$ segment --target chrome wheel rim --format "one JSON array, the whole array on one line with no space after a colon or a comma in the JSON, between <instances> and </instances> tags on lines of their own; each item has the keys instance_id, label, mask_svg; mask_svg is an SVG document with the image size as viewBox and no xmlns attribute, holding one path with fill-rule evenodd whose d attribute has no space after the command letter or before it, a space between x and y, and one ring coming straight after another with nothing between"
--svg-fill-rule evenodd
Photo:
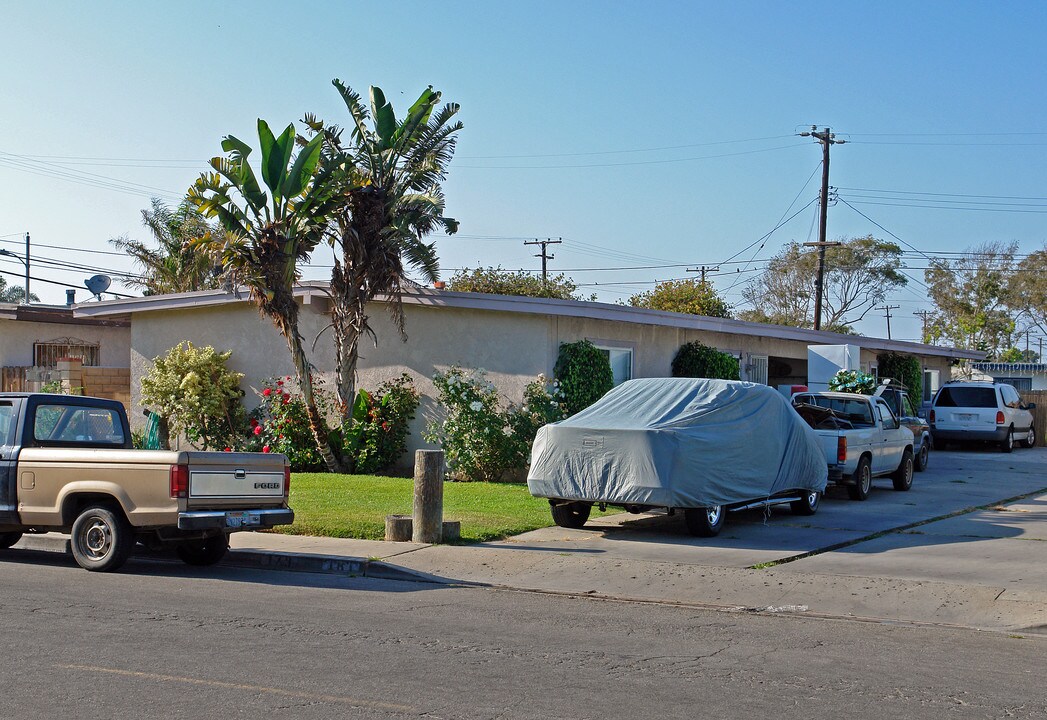
<instances>
[{"instance_id":1,"label":"chrome wheel rim","mask_svg":"<svg viewBox=\"0 0 1047 720\"><path fill-rule=\"evenodd\" d=\"M920 454L920 462L922 467L926 467L929 457L929 450L925 444L921 449Z\"/></svg>"},{"instance_id":2,"label":"chrome wheel rim","mask_svg":"<svg viewBox=\"0 0 1047 720\"><path fill-rule=\"evenodd\" d=\"M722 506L717 505L706 509L707 518L710 525L715 526L720 520L722 513Z\"/></svg>"},{"instance_id":3,"label":"chrome wheel rim","mask_svg":"<svg viewBox=\"0 0 1047 720\"><path fill-rule=\"evenodd\" d=\"M871 468L864 466L861 481L861 489L863 494L867 494L871 488Z\"/></svg>"},{"instance_id":4,"label":"chrome wheel rim","mask_svg":"<svg viewBox=\"0 0 1047 720\"><path fill-rule=\"evenodd\" d=\"M813 508L817 506L818 500L818 492L815 491L808 494L807 499L807 503L809 507Z\"/></svg>"},{"instance_id":5,"label":"chrome wheel rim","mask_svg":"<svg viewBox=\"0 0 1047 720\"><path fill-rule=\"evenodd\" d=\"M101 519L96 518L82 531L79 544L84 554L92 559L97 560L103 559L110 551L113 545L113 537L112 528Z\"/></svg>"},{"instance_id":6,"label":"chrome wheel rim","mask_svg":"<svg viewBox=\"0 0 1047 720\"><path fill-rule=\"evenodd\" d=\"M1009 448L1013 448L1013 431L1009 431L1007 435L1006 442L1007 447Z\"/></svg>"}]
</instances>

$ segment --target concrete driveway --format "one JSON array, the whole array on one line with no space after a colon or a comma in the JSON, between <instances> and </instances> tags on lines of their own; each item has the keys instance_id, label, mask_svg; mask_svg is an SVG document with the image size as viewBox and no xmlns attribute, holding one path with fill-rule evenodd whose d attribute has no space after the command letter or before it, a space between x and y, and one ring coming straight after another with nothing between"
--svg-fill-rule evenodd
<instances>
[{"instance_id":1,"label":"concrete driveway","mask_svg":"<svg viewBox=\"0 0 1047 720\"><path fill-rule=\"evenodd\" d=\"M928 471L917 473L910 492L894 492L889 479L874 481L874 490L867 502L850 501L843 490L831 490L814 517L793 516L786 507L731 514L719 538L703 539L688 535L681 516L620 514L592 520L584 529L545 528L500 542L463 547L435 546L386 555L385 561L438 578L493 584L516 588L771 611L801 611L830 615L1016 630L1040 634L1047 630L1047 451L1038 447L1005 454L993 450L933 453Z\"/></svg>"}]
</instances>

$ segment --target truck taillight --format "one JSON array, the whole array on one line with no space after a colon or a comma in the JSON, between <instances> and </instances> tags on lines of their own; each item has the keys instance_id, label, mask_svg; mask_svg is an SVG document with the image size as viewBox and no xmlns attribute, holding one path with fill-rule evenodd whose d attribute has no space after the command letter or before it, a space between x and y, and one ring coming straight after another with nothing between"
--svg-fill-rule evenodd
<instances>
[{"instance_id":1,"label":"truck taillight","mask_svg":"<svg viewBox=\"0 0 1047 720\"><path fill-rule=\"evenodd\" d=\"M283 494L286 500L289 496L289 492L291 480L290 468L287 464L284 467L284 473Z\"/></svg>"},{"instance_id":2,"label":"truck taillight","mask_svg":"<svg viewBox=\"0 0 1047 720\"><path fill-rule=\"evenodd\" d=\"M837 450L837 462L840 464L845 464L847 459L847 438L842 436L838 437Z\"/></svg>"},{"instance_id":3,"label":"truck taillight","mask_svg":"<svg viewBox=\"0 0 1047 720\"><path fill-rule=\"evenodd\" d=\"M174 499L184 498L188 498L189 484L189 471L187 465L171 465L169 474L170 482L170 497Z\"/></svg>"},{"instance_id":4,"label":"truck taillight","mask_svg":"<svg viewBox=\"0 0 1047 720\"><path fill-rule=\"evenodd\" d=\"M936 419L935 409L931 409L929 413L929 421L930 423L934 423Z\"/></svg>"},{"instance_id":5,"label":"truck taillight","mask_svg":"<svg viewBox=\"0 0 1047 720\"><path fill-rule=\"evenodd\" d=\"M1001 425L1005 424L1005 417L1003 411L998 411L996 415L996 424Z\"/></svg>"}]
</instances>

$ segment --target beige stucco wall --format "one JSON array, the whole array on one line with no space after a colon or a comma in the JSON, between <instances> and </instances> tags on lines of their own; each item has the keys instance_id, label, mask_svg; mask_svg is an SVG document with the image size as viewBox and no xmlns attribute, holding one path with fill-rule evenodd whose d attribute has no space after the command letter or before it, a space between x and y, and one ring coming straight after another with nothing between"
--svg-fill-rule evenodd
<instances>
[{"instance_id":1,"label":"beige stucco wall","mask_svg":"<svg viewBox=\"0 0 1047 720\"><path fill-rule=\"evenodd\" d=\"M524 386L540 372L551 377L560 344L583 339L633 350L633 377L662 377L670 375L671 360L682 343L695 340L742 357L743 372L749 353L787 360L801 376L806 374L807 342L605 320L451 307L405 305L408 342L402 342L383 303L372 305L370 322L378 338L377 348L369 337L361 339L358 386L370 389L405 372L412 377L423 397L409 443L409 451L425 445L420 436L426 422L438 413L431 378L435 370L445 370L452 365L487 369L489 378L508 401L520 402ZM270 322L260 316L254 306L246 302L189 310L136 312L131 330L132 426L140 427L145 424L140 405L140 381L155 358L183 340L233 351L229 366L244 375L245 402L249 408L257 405L257 391L266 378L294 373L285 342ZM315 301L301 308L300 326L308 348L327 323L324 303ZM333 342L329 331L321 335L310 357L320 372L331 379L334 368ZM940 369L948 378L948 363L946 359L924 358L925 366ZM862 350L862 366L876 363L875 351Z\"/></svg>"},{"instance_id":2,"label":"beige stucco wall","mask_svg":"<svg viewBox=\"0 0 1047 720\"><path fill-rule=\"evenodd\" d=\"M128 367L131 343L131 329L127 327L118 327L65 323L50 323L24 320L0 319L0 366L33 366L33 343L46 342L68 337L80 339L88 343L98 343L100 348L100 365L111 367Z\"/></svg>"}]
</instances>

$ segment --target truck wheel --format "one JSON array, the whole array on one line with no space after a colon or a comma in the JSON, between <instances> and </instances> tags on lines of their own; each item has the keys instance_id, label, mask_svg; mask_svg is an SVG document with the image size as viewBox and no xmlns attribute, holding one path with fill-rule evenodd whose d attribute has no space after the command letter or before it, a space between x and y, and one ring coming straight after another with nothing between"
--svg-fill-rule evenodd
<instances>
[{"instance_id":1,"label":"truck wheel","mask_svg":"<svg viewBox=\"0 0 1047 720\"><path fill-rule=\"evenodd\" d=\"M723 526L726 512L725 508L721 505L702 508L689 508L684 510L685 523L690 534L699 537L714 537L719 534Z\"/></svg>"},{"instance_id":2,"label":"truck wheel","mask_svg":"<svg viewBox=\"0 0 1047 720\"><path fill-rule=\"evenodd\" d=\"M590 516L592 505L584 502L558 503L550 500L552 518L557 526L574 529L579 529L583 527Z\"/></svg>"},{"instance_id":3,"label":"truck wheel","mask_svg":"<svg viewBox=\"0 0 1047 720\"><path fill-rule=\"evenodd\" d=\"M914 469L917 471L922 472L926 470L929 462L929 454L930 450L928 445L930 441L925 439L921 446L920 452L919 452L914 461Z\"/></svg>"},{"instance_id":4,"label":"truck wheel","mask_svg":"<svg viewBox=\"0 0 1047 720\"><path fill-rule=\"evenodd\" d=\"M1003 453L1012 453L1014 446L1014 436L1013 427L1009 428L1005 439L1000 442L1000 448Z\"/></svg>"},{"instance_id":5,"label":"truck wheel","mask_svg":"<svg viewBox=\"0 0 1047 720\"><path fill-rule=\"evenodd\" d=\"M90 506L82 511L73 523L71 535L71 549L75 560L82 567L90 571L103 572L115 571L123 565L131 554L135 540L132 527L120 511L116 511L104 506Z\"/></svg>"},{"instance_id":6,"label":"truck wheel","mask_svg":"<svg viewBox=\"0 0 1047 720\"><path fill-rule=\"evenodd\" d=\"M791 502L790 507L791 512L796 515L809 516L815 514L819 504L821 493L815 491L811 491L806 493L798 500Z\"/></svg>"},{"instance_id":7,"label":"truck wheel","mask_svg":"<svg viewBox=\"0 0 1047 720\"><path fill-rule=\"evenodd\" d=\"M0 533L0 549L8 549L18 542L22 536L21 532L14 531L10 532L6 532Z\"/></svg>"},{"instance_id":8,"label":"truck wheel","mask_svg":"<svg viewBox=\"0 0 1047 720\"><path fill-rule=\"evenodd\" d=\"M186 540L177 546L177 553L180 559L187 564L195 566L208 566L218 563L225 555L229 546L229 535L223 534L202 539Z\"/></svg>"},{"instance_id":9,"label":"truck wheel","mask_svg":"<svg viewBox=\"0 0 1047 720\"><path fill-rule=\"evenodd\" d=\"M847 487L849 496L852 500L864 501L870 495L872 478L870 461L868 457L864 456L860 459L852 478L854 482Z\"/></svg>"},{"instance_id":10,"label":"truck wheel","mask_svg":"<svg viewBox=\"0 0 1047 720\"><path fill-rule=\"evenodd\" d=\"M1027 448L1034 448L1036 443L1035 425L1030 425L1028 437L1023 441L1023 446Z\"/></svg>"},{"instance_id":11,"label":"truck wheel","mask_svg":"<svg viewBox=\"0 0 1047 720\"><path fill-rule=\"evenodd\" d=\"M913 454L910 449L905 449L901 462L899 466L891 476L893 482L893 486L896 491L907 491L911 489L913 480L913 473L914 469Z\"/></svg>"}]
</instances>

